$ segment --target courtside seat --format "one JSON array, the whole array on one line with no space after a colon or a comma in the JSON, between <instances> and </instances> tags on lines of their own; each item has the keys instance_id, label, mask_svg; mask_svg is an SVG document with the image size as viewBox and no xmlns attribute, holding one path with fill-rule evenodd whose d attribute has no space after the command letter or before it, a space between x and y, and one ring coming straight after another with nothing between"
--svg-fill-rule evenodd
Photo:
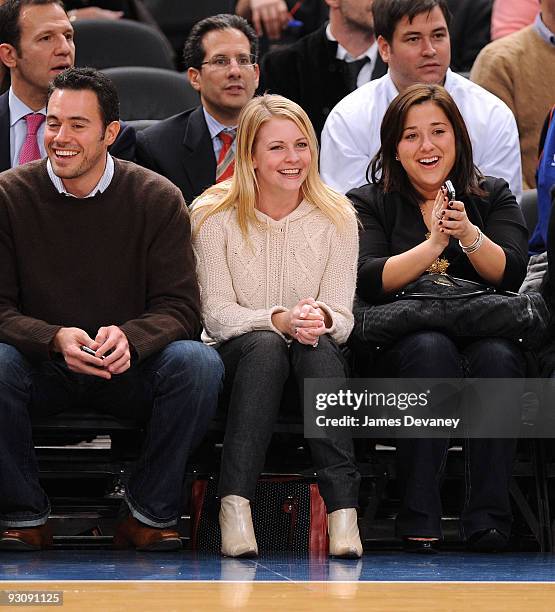
<instances>
[{"instance_id":1,"label":"courtside seat","mask_svg":"<svg viewBox=\"0 0 555 612\"><path fill-rule=\"evenodd\" d=\"M62 435L73 434L88 435L92 434L97 435L108 434L114 431L129 431L137 430L136 425L131 421L124 421L113 417L109 415L103 415L96 412L65 412L52 416L36 416L32 417L33 431L39 434L46 434L56 432Z\"/></svg>"},{"instance_id":2,"label":"courtside seat","mask_svg":"<svg viewBox=\"0 0 555 612\"><path fill-rule=\"evenodd\" d=\"M197 2L186 2L182 0L144 0L144 3L170 42L178 58L182 53L183 47L190 30L195 23L207 17L223 13L235 13L235 0L204 0Z\"/></svg>"},{"instance_id":3,"label":"courtside seat","mask_svg":"<svg viewBox=\"0 0 555 612\"><path fill-rule=\"evenodd\" d=\"M537 198L537 189L532 189L523 191L521 202L521 208L529 233L530 238L537 224L538 219Z\"/></svg>"},{"instance_id":4,"label":"courtside seat","mask_svg":"<svg viewBox=\"0 0 555 612\"><path fill-rule=\"evenodd\" d=\"M102 71L112 80L117 91L120 102L120 117L122 121L139 120L162 120L181 112L189 108L198 106L200 102L199 95L190 84L186 74L160 68L136 66L108 68Z\"/></svg>"},{"instance_id":5,"label":"courtside seat","mask_svg":"<svg viewBox=\"0 0 555 612\"><path fill-rule=\"evenodd\" d=\"M161 68L171 70L175 68L172 51L168 43L160 33L152 27L136 21L123 19L119 20L78 20L73 24L76 53L75 65L79 67L87 66L99 69L120 66L145 66Z\"/></svg>"}]
</instances>

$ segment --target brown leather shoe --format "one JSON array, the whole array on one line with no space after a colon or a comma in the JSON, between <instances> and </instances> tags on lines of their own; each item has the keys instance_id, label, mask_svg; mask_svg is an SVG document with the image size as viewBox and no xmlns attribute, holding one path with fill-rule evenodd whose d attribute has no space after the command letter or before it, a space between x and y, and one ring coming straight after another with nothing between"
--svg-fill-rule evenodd
<instances>
[{"instance_id":1,"label":"brown leather shoe","mask_svg":"<svg viewBox=\"0 0 555 612\"><path fill-rule=\"evenodd\" d=\"M178 550L182 548L182 544L178 532L174 530L166 528L155 528L142 523L132 516L129 516L118 525L114 536L113 543L114 548L119 549L123 549L134 547L140 551L165 551Z\"/></svg>"},{"instance_id":2,"label":"brown leather shoe","mask_svg":"<svg viewBox=\"0 0 555 612\"><path fill-rule=\"evenodd\" d=\"M52 534L48 523L35 527L16 527L3 530L0 533L0 550L19 551L36 551L52 547L53 541Z\"/></svg>"}]
</instances>

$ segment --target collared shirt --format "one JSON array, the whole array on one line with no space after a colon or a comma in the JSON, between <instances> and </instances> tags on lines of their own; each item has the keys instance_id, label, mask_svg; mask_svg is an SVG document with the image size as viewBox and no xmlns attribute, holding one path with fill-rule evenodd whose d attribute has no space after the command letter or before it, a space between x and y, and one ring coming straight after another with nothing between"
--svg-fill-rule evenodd
<instances>
[{"instance_id":1,"label":"collared shirt","mask_svg":"<svg viewBox=\"0 0 555 612\"><path fill-rule=\"evenodd\" d=\"M10 153L11 167L17 167L20 152L27 135L27 124L25 118L26 114L38 112L46 116L46 106L36 111L34 111L18 98L10 86L8 99L10 118ZM42 157L46 156L44 144L44 140L45 122L43 122L37 132L37 140Z\"/></svg>"},{"instance_id":2,"label":"collared shirt","mask_svg":"<svg viewBox=\"0 0 555 612\"><path fill-rule=\"evenodd\" d=\"M323 129L320 162L321 175L325 183L344 193L367 182L366 176L367 168L380 146L380 128L383 117L391 101L399 94L389 73L360 87L341 100L330 113ZM444 85L455 101L464 119L472 142L474 162L485 175L504 178L508 183L514 195L519 199L522 192L521 161L518 130L514 116L506 104L489 92L465 78L448 69Z\"/></svg>"},{"instance_id":3,"label":"collared shirt","mask_svg":"<svg viewBox=\"0 0 555 612\"><path fill-rule=\"evenodd\" d=\"M541 12L536 17L534 22L534 26L539 35L544 39L547 43L555 46L555 35L544 23L541 17Z\"/></svg>"},{"instance_id":4,"label":"collared shirt","mask_svg":"<svg viewBox=\"0 0 555 612\"><path fill-rule=\"evenodd\" d=\"M226 126L222 124L209 114L203 106L203 111L209 132L211 137L216 160L218 160L222 146L222 142L218 136L222 130L230 131L238 126ZM236 147L236 140L234 140L232 144L232 148L235 153Z\"/></svg>"},{"instance_id":5,"label":"collared shirt","mask_svg":"<svg viewBox=\"0 0 555 612\"><path fill-rule=\"evenodd\" d=\"M366 56L371 60L363 66L360 71L357 78L357 88L366 83L371 82L372 73L376 64L378 51L377 43L375 42L363 53L356 57L351 56L346 49L338 42L337 49L336 58L347 63L353 62ZM337 39L332 34L329 22L325 31L327 39L333 42L337 42Z\"/></svg>"},{"instance_id":6,"label":"collared shirt","mask_svg":"<svg viewBox=\"0 0 555 612\"><path fill-rule=\"evenodd\" d=\"M103 174L99 181L89 194L83 197L88 198L95 196L98 193L102 193L107 189L111 182L114 174L114 162L111 155L107 154L106 166ZM62 179L54 173L50 160L47 160L47 170L50 178L56 189L60 194L76 198L78 197L68 192L65 188Z\"/></svg>"}]
</instances>

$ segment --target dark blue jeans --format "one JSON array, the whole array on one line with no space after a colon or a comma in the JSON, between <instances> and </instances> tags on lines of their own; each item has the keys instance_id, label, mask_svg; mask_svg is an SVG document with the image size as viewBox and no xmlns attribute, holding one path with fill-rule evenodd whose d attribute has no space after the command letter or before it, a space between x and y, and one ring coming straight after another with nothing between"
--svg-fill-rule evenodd
<instances>
[{"instance_id":1,"label":"dark blue jeans","mask_svg":"<svg viewBox=\"0 0 555 612\"><path fill-rule=\"evenodd\" d=\"M253 500L258 476L263 469L266 452L279 411L285 385L290 375L294 376L302 399L304 378L347 377L347 365L337 344L327 335L320 336L318 348L294 342L289 346L278 334L271 331L254 331L228 341L218 348L225 365L226 377L225 385L230 394L219 485L220 496L234 494ZM358 506L359 473L355 462L352 439L335 433L333 437L307 440L318 477L319 488L329 513L338 509Z\"/></svg>"},{"instance_id":2,"label":"dark blue jeans","mask_svg":"<svg viewBox=\"0 0 555 612\"><path fill-rule=\"evenodd\" d=\"M427 331L409 335L396 343L383 356L381 373L385 376L407 378L524 378L526 370L524 357L517 345L510 341L497 338L488 338L465 342L451 339L442 333ZM466 494L464 507L461 514L462 537L468 537L479 530L495 528L508 537L512 520L509 491L516 440L502 439L467 439L465 443L465 474ZM399 537L441 537L440 523L442 512L440 493L440 483L449 445L449 439L397 439L398 478L400 482L402 501L396 524ZM499 389L499 394L505 394L505 404L508 414L518 409L518 401L512 389Z\"/></svg>"},{"instance_id":3,"label":"dark blue jeans","mask_svg":"<svg viewBox=\"0 0 555 612\"><path fill-rule=\"evenodd\" d=\"M31 414L53 414L84 405L120 417L148 424L144 447L127 486L127 502L133 515L142 522L157 527L174 526L181 512L182 488L188 458L192 449L202 438L209 423L215 412L223 376L223 365L216 351L196 341L177 341L166 346L163 350L108 381L95 377L71 372L61 359L32 364L12 346L0 343L0 527L29 527L44 524L50 512L49 502L39 483L37 463L32 439Z\"/></svg>"}]
</instances>

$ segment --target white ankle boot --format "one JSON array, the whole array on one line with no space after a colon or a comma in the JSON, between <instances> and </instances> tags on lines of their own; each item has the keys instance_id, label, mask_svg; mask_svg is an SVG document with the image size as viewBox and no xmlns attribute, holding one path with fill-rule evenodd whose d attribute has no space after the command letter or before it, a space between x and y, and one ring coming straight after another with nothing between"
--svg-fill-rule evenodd
<instances>
[{"instance_id":1,"label":"white ankle boot","mask_svg":"<svg viewBox=\"0 0 555 612\"><path fill-rule=\"evenodd\" d=\"M219 520L222 544L221 551L223 555L231 557L251 557L259 555L253 527L250 504L249 500L240 496L234 495L229 495L221 498L221 506L219 516Z\"/></svg>"},{"instance_id":2,"label":"white ankle boot","mask_svg":"<svg viewBox=\"0 0 555 612\"><path fill-rule=\"evenodd\" d=\"M355 508L349 508L345 509L340 509L328 514L329 552L330 556L349 558L360 558L362 555L362 546L357 521L357 512Z\"/></svg>"}]
</instances>

